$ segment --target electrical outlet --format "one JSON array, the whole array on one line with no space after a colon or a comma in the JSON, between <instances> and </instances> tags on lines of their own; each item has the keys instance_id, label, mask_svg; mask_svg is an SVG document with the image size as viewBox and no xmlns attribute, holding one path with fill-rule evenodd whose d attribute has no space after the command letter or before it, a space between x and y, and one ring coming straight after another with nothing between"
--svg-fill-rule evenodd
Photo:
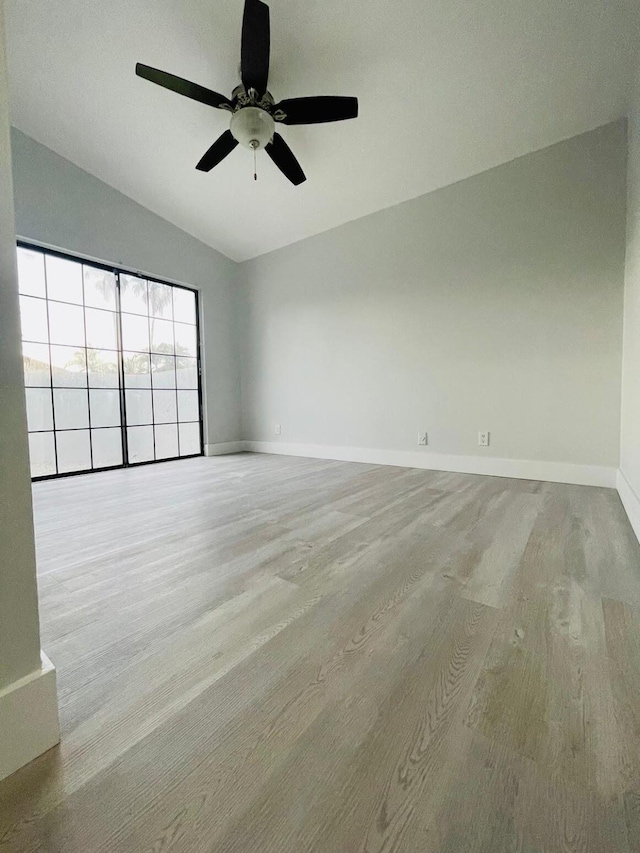
<instances>
[{"instance_id":1,"label":"electrical outlet","mask_svg":"<svg viewBox=\"0 0 640 853\"><path fill-rule=\"evenodd\" d=\"M489 446L490 440L490 433L487 431L478 432L478 445L484 447Z\"/></svg>"},{"instance_id":2,"label":"electrical outlet","mask_svg":"<svg viewBox=\"0 0 640 853\"><path fill-rule=\"evenodd\" d=\"M425 446L428 444L428 436L426 432L423 432L418 434L418 445Z\"/></svg>"},{"instance_id":3,"label":"electrical outlet","mask_svg":"<svg viewBox=\"0 0 640 853\"><path fill-rule=\"evenodd\" d=\"M277 435L281 435L281 426L280 424L276 424L275 427L275 434Z\"/></svg>"}]
</instances>

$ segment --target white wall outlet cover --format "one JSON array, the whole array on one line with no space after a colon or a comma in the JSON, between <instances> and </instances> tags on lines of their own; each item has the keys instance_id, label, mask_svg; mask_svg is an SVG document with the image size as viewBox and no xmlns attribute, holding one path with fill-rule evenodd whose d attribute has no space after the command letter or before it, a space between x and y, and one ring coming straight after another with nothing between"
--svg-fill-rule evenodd
<instances>
[{"instance_id":1,"label":"white wall outlet cover","mask_svg":"<svg viewBox=\"0 0 640 853\"><path fill-rule=\"evenodd\" d=\"M418 433L418 444L422 446L426 446L428 443L428 436L426 432L422 433Z\"/></svg>"},{"instance_id":2,"label":"white wall outlet cover","mask_svg":"<svg viewBox=\"0 0 640 853\"><path fill-rule=\"evenodd\" d=\"M489 446L490 440L490 433L487 431L482 431L478 433L478 446Z\"/></svg>"},{"instance_id":3,"label":"white wall outlet cover","mask_svg":"<svg viewBox=\"0 0 640 853\"><path fill-rule=\"evenodd\" d=\"M275 434L277 435L281 435L281 426L280 424L276 424L275 427Z\"/></svg>"}]
</instances>

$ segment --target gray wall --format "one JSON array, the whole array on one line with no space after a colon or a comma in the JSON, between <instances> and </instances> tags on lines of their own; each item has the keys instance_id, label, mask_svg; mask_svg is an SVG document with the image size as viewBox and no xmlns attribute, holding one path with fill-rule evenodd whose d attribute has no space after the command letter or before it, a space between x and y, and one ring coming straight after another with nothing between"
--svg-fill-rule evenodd
<instances>
[{"instance_id":1,"label":"gray wall","mask_svg":"<svg viewBox=\"0 0 640 853\"><path fill-rule=\"evenodd\" d=\"M7 83L4 47L3 8L0 2L0 401L0 555L0 689L40 668L40 645L30 480L28 454L25 400L22 372L12 187Z\"/></svg>"},{"instance_id":2,"label":"gray wall","mask_svg":"<svg viewBox=\"0 0 640 853\"><path fill-rule=\"evenodd\" d=\"M625 279L624 330L623 380L621 447L620 469L640 501L640 65L638 66L638 77L629 118L628 206L627 211L627 245Z\"/></svg>"},{"instance_id":3,"label":"gray wall","mask_svg":"<svg viewBox=\"0 0 640 853\"><path fill-rule=\"evenodd\" d=\"M197 286L203 294L208 444L245 439L377 448L417 450L417 432L429 431L429 452L617 466L619 457L621 332L623 289L625 199L625 125L616 123L512 162L439 191L361 219L239 266L17 131L13 132L17 230L22 237ZM491 430L491 447L478 449L477 431ZM242 343L242 430L240 422L240 339ZM274 436L274 424L282 424L282 437Z\"/></svg>"},{"instance_id":4,"label":"gray wall","mask_svg":"<svg viewBox=\"0 0 640 853\"><path fill-rule=\"evenodd\" d=\"M617 466L619 460L621 347L625 216L625 125L621 121L519 159L449 187L367 217L240 265L243 296L243 359L242 374L243 432L246 439L376 448L417 450L417 432L429 431L429 452ZM477 431L491 431L491 447L478 449ZM282 424L281 438L274 436L274 424Z\"/></svg>"},{"instance_id":5,"label":"gray wall","mask_svg":"<svg viewBox=\"0 0 640 853\"><path fill-rule=\"evenodd\" d=\"M21 237L65 250L187 284L197 288L201 294L203 327L205 388L207 401L206 434L209 444L238 440L240 436L240 382L236 303L236 264L232 261L174 226L22 133L14 129L12 135L14 168L16 230Z\"/></svg>"}]
</instances>

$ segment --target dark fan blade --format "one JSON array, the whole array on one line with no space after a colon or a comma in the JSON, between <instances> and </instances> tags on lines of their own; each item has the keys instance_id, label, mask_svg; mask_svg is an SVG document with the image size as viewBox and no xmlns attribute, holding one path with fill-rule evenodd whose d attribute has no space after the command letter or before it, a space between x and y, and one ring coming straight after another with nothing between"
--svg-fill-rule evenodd
<instances>
[{"instance_id":1,"label":"dark fan blade","mask_svg":"<svg viewBox=\"0 0 640 853\"><path fill-rule=\"evenodd\" d=\"M207 172L217 165L238 145L238 141L234 138L228 129L214 143L203 156L195 168L201 171Z\"/></svg>"},{"instance_id":2,"label":"dark fan blade","mask_svg":"<svg viewBox=\"0 0 640 853\"><path fill-rule=\"evenodd\" d=\"M356 118L358 114L358 101L356 97L336 96L317 96L310 97L287 99L282 101L274 107L274 112L280 111L286 115L282 120L284 124L293 125L330 122Z\"/></svg>"},{"instance_id":3,"label":"dark fan blade","mask_svg":"<svg viewBox=\"0 0 640 853\"><path fill-rule=\"evenodd\" d=\"M145 65L136 63L136 74L141 77L182 95L215 108L221 108L225 106L231 107L231 103L225 96L179 77Z\"/></svg>"},{"instance_id":4,"label":"dark fan blade","mask_svg":"<svg viewBox=\"0 0 640 853\"><path fill-rule=\"evenodd\" d=\"M297 186L307 179L292 151L282 137L276 132L272 142L266 145L265 150L275 164L292 183Z\"/></svg>"},{"instance_id":5,"label":"dark fan blade","mask_svg":"<svg viewBox=\"0 0 640 853\"><path fill-rule=\"evenodd\" d=\"M270 48L270 38L269 7L260 0L246 0L243 17L241 49L241 78L245 89L254 88L261 96L267 89Z\"/></svg>"}]
</instances>

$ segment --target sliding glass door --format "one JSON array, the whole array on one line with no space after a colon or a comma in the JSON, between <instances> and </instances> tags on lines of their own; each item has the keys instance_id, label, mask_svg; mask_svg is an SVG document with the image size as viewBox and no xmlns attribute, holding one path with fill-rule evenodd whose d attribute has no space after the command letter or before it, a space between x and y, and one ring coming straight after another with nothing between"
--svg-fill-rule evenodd
<instances>
[{"instance_id":1,"label":"sliding glass door","mask_svg":"<svg viewBox=\"0 0 640 853\"><path fill-rule=\"evenodd\" d=\"M18 247L18 262L25 380L32 478L41 478L196 455L202 453L202 433L197 294L190 289L140 277L23 245Z\"/></svg>"}]
</instances>

